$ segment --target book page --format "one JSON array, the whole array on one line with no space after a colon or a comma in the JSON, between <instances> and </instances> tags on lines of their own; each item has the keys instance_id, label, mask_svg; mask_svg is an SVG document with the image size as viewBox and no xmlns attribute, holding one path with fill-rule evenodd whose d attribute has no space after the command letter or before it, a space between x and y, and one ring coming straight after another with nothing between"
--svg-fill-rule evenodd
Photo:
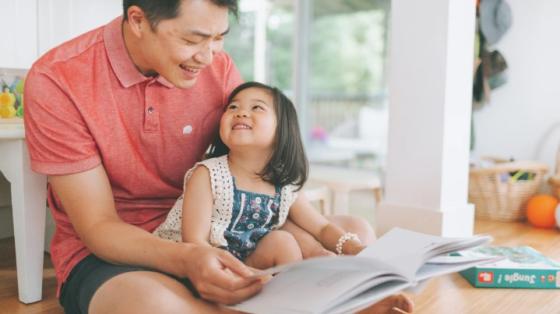
<instances>
[{"instance_id":1,"label":"book page","mask_svg":"<svg viewBox=\"0 0 560 314\"><path fill-rule=\"evenodd\" d=\"M483 264L495 262L504 258L500 257L480 257L476 258L470 257L462 258L459 256L452 256L443 263L427 263L421 267L418 271L416 275L416 280L421 281L435 276L447 274L456 272ZM456 260L454 262L450 262L451 258Z\"/></svg>"},{"instance_id":2,"label":"book page","mask_svg":"<svg viewBox=\"0 0 560 314\"><path fill-rule=\"evenodd\" d=\"M345 255L341 256L324 256L311 258L293 263L281 265L262 270L254 270L255 274L251 277L262 277L268 275L272 275L289 270L293 268L310 268L317 267L330 269L331 268L338 270L354 270L358 269L365 270L380 270L386 273L393 273L396 269L390 265L386 264L381 261L373 261L368 257L361 257Z\"/></svg>"},{"instance_id":3,"label":"book page","mask_svg":"<svg viewBox=\"0 0 560 314\"><path fill-rule=\"evenodd\" d=\"M399 228L394 228L374 242L361 252L357 256L367 257L381 261L391 265L398 269L399 273L406 277L411 281L415 280L417 270L431 258L439 255L456 251L480 245L490 241L492 237L486 236L477 236L466 238L445 238L416 232Z\"/></svg>"},{"instance_id":4,"label":"book page","mask_svg":"<svg viewBox=\"0 0 560 314\"><path fill-rule=\"evenodd\" d=\"M367 290L344 303L342 303L335 307L331 308L324 313L333 314L354 313L374 304L388 296L395 294L405 289L410 286L410 283L405 283L397 281L391 281L373 287Z\"/></svg>"},{"instance_id":5,"label":"book page","mask_svg":"<svg viewBox=\"0 0 560 314\"><path fill-rule=\"evenodd\" d=\"M437 275L465 269L485 261L477 258L464 258L434 257L451 252L476 246L490 241L490 237L478 236L467 238L446 238L395 228L376 241L357 256L335 256L315 258L292 264L273 268L260 272L256 276L276 274L264 287L259 294L231 308L251 313L340 313L354 311L374 303L382 298L402 289L415 285L418 281Z\"/></svg>"},{"instance_id":6,"label":"book page","mask_svg":"<svg viewBox=\"0 0 560 314\"><path fill-rule=\"evenodd\" d=\"M391 267L380 262L364 258L342 256L344 257L325 257L308 260L291 266L288 271L281 272L268 282L260 293L256 296L232 307L237 310L255 313L319 313L324 312L329 308L368 289L373 285L378 285L387 281L393 281L399 278L401 283L407 281L403 278L395 275L390 276Z\"/></svg>"}]
</instances>

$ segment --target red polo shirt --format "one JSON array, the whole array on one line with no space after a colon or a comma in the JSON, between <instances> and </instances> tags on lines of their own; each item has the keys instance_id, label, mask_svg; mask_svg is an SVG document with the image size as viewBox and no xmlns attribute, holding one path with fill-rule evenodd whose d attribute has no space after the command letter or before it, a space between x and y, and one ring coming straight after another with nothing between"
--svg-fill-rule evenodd
<instances>
[{"instance_id":1,"label":"red polo shirt","mask_svg":"<svg viewBox=\"0 0 560 314\"><path fill-rule=\"evenodd\" d=\"M161 223L182 190L182 179L186 170L192 167L208 146L230 91L242 81L230 57L224 53L216 54L212 65L202 70L195 85L188 89L176 88L162 77L145 77L136 69L127 52L122 36L122 18L117 18L108 24L78 37L48 52L35 63L27 76L25 90L25 116L26 138L33 170L48 175L61 175L82 172L102 164L109 177L117 211L123 221L151 231ZM57 227L51 246L51 254L60 288L74 266L90 253L76 234L57 196L49 185L48 202Z\"/></svg>"}]
</instances>

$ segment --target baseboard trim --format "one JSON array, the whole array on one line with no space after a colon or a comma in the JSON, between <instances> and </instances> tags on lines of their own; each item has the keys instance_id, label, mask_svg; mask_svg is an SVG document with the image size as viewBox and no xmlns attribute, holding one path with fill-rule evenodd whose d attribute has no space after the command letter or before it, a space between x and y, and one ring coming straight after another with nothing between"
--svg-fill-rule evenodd
<instances>
[{"instance_id":1,"label":"baseboard trim","mask_svg":"<svg viewBox=\"0 0 560 314\"><path fill-rule=\"evenodd\" d=\"M460 208L448 208L444 210L439 209L437 210L410 206L399 204L391 204L386 202L382 202L376 216L376 230L379 235L384 233L395 227L399 227L421 232L438 235L452 237L459 237L472 236L474 229L474 206L471 204L466 204Z\"/></svg>"}]
</instances>

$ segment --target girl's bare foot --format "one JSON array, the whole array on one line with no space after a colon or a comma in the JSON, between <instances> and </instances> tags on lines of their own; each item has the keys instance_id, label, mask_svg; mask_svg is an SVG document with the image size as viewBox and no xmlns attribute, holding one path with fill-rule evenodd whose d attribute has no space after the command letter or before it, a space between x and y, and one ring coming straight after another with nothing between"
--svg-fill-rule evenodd
<instances>
[{"instance_id":1,"label":"girl's bare foot","mask_svg":"<svg viewBox=\"0 0 560 314\"><path fill-rule=\"evenodd\" d=\"M413 303L410 298L403 294L396 294L388 297L380 301L368 308L358 313L362 314L392 314L413 313Z\"/></svg>"}]
</instances>

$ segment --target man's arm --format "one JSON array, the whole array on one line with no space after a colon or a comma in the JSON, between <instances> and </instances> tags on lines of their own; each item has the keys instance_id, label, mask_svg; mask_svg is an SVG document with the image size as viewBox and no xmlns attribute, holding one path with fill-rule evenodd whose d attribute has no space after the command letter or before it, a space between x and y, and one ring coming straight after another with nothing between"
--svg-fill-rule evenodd
<instances>
[{"instance_id":1,"label":"man's arm","mask_svg":"<svg viewBox=\"0 0 560 314\"><path fill-rule=\"evenodd\" d=\"M253 274L239 261L225 251L210 247L185 243L177 243L161 239L142 229L124 222L118 216L115 207L110 184L104 168L100 165L90 170L75 174L56 176L49 176L49 181L62 203L74 228L84 243L92 253L112 263L138 265L152 268L181 277L189 277L203 298L211 301L228 304L239 302L258 292L263 285L254 279L245 279ZM231 272L223 271L228 268Z\"/></svg>"}]
</instances>

